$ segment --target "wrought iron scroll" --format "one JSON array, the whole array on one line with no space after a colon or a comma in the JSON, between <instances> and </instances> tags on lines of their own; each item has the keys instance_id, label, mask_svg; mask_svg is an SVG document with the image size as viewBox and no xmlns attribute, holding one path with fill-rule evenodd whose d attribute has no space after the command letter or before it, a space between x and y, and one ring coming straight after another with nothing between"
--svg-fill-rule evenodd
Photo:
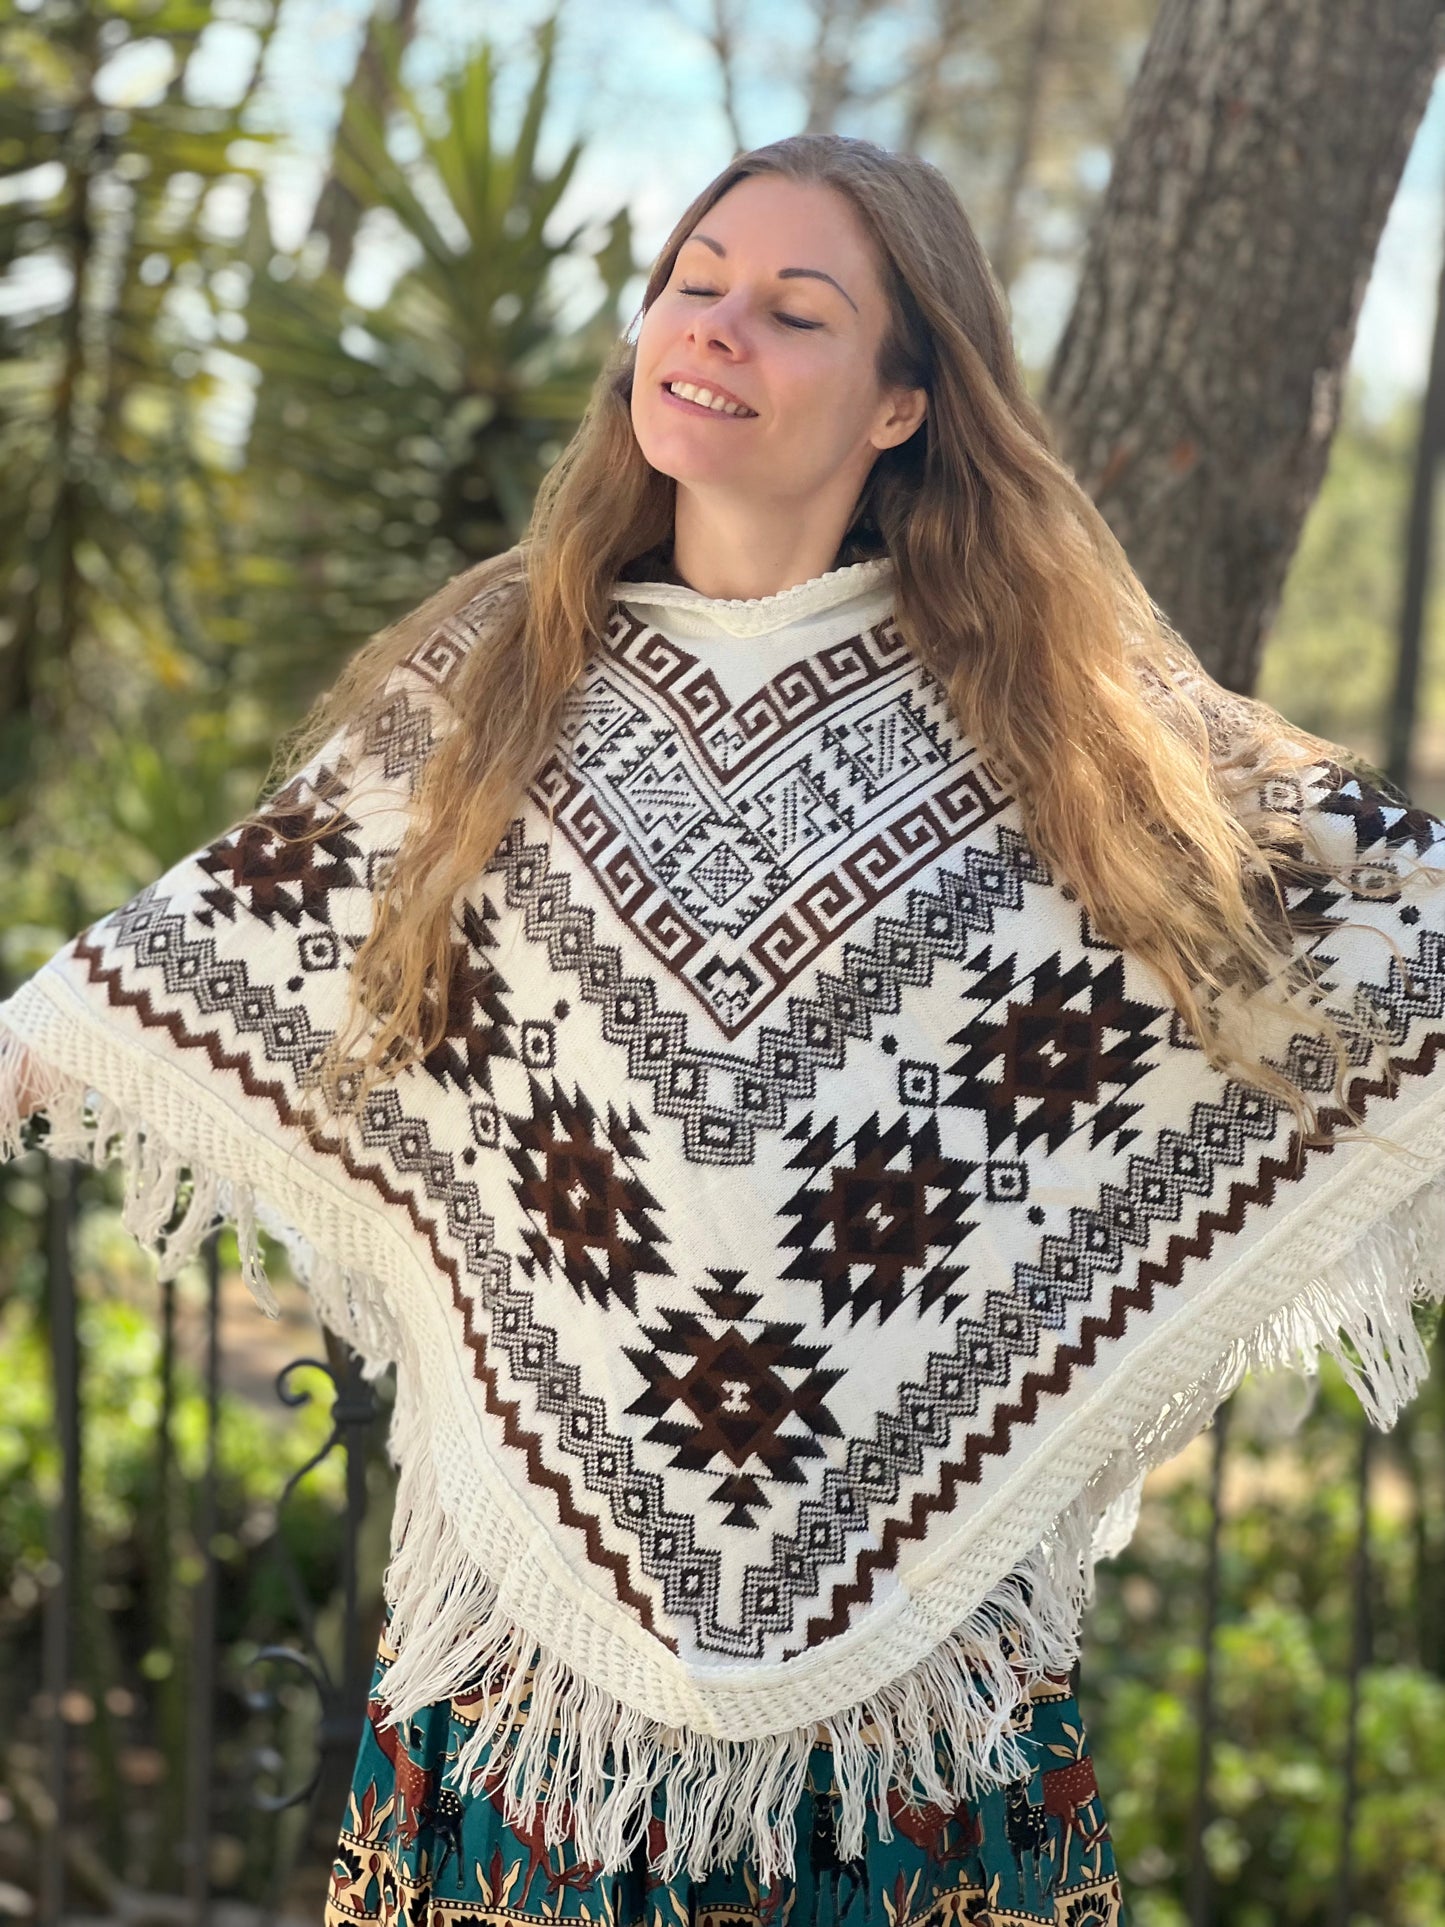
<instances>
[{"instance_id":1,"label":"wrought iron scroll","mask_svg":"<svg viewBox=\"0 0 1445 1927\"><path fill-rule=\"evenodd\" d=\"M333 1386L330 1434L321 1447L287 1480L277 1507L278 1519L301 1481L339 1446L345 1454L346 1513L341 1577L343 1604L339 1665L327 1654L306 1589L282 1535L276 1535L276 1555L302 1631L303 1646L266 1645L253 1657L249 1671L269 1665L291 1668L316 1691L320 1712L315 1762L303 1783L287 1791L271 1791L253 1783L249 1796L253 1807L275 1814L305 1803L333 1842L341 1821L363 1719L372 1658L363 1631L360 1613L358 1543L367 1503L366 1452L368 1438L380 1407L374 1389L362 1375L360 1360L331 1332L323 1332L327 1358L303 1357L290 1361L275 1377L277 1397L293 1410L311 1401L312 1391L291 1385L292 1375L305 1367L322 1372ZM251 1780L280 1771L282 1763L271 1748L256 1748L250 1756ZM249 1710L261 1714L276 1709L278 1696L268 1687L255 1687L245 1695Z\"/></svg>"}]
</instances>

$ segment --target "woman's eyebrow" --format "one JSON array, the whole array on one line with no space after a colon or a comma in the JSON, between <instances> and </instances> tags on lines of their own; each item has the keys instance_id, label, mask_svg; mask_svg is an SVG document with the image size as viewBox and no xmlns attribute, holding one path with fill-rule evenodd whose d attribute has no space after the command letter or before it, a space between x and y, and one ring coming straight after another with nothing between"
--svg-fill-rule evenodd
<instances>
[{"instance_id":1,"label":"woman's eyebrow","mask_svg":"<svg viewBox=\"0 0 1445 1927\"><path fill-rule=\"evenodd\" d=\"M804 267L786 267L777 271L778 278L815 278L826 282L833 286L858 313L857 305L849 294L835 278L823 271ZM720 257L726 257L726 249L714 238L695 231L686 240L702 242Z\"/></svg>"}]
</instances>

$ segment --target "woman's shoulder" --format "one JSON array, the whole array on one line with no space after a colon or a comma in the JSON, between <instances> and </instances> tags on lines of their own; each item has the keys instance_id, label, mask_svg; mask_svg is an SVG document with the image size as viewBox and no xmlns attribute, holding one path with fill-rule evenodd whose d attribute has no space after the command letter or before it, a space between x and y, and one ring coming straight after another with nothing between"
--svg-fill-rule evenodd
<instances>
[{"instance_id":1,"label":"woman's shoulder","mask_svg":"<svg viewBox=\"0 0 1445 1927\"><path fill-rule=\"evenodd\" d=\"M390 680L447 695L474 652L515 620L517 612L525 607L527 588L525 569L519 550L513 549L462 572L406 619L406 634Z\"/></svg>"},{"instance_id":2,"label":"woman's shoulder","mask_svg":"<svg viewBox=\"0 0 1445 1927\"><path fill-rule=\"evenodd\" d=\"M296 808L311 794L336 803L379 792L389 800L410 798L438 744L451 733L466 707L462 672L479 647L499 632L525 591L525 572L513 550L462 571L424 602L374 637L354 658L283 748L258 811Z\"/></svg>"}]
</instances>

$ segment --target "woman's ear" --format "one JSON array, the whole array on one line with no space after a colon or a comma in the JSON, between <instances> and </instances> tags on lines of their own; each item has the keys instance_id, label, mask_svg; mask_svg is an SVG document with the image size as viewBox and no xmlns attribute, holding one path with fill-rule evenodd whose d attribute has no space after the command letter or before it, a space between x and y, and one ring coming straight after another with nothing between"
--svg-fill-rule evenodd
<instances>
[{"instance_id":1,"label":"woman's ear","mask_svg":"<svg viewBox=\"0 0 1445 1927\"><path fill-rule=\"evenodd\" d=\"M893 390L886 414L871 438L875 446L881 450L898 445L908 440L921 424L927 412L927 393L921 388Z\"/></svg>"}]
</instances>

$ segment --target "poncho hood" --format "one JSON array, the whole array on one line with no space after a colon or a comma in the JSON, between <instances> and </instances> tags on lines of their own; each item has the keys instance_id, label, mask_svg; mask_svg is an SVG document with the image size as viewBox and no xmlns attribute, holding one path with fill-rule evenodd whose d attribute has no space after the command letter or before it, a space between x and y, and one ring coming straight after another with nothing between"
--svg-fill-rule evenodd
<instances>
[{"instance_id":1,"label":"poncho hood","mask_svg":"<svg viewBox=\"0 0 1445 1927\"><path fill-rule=\"evenodd\" d=\"M216 836L67 944L0 1008L0 1155L21 1149L13 1070L23 1047L43 1083L49 1152L125 1164L127 1225L174 1274L219 1218L235 1223L251 1289L274 1312L256 1227L280 1240L323 1321L396 1384L389 1719L453 1694L476 1726L448 1781L501 1780L514 1819L546 1794L586 1853L614 1869L646 1839L652 1788L668 1780L668 1873L750 1855L765 1876L785 1861L809 1745L832 1740L845 1858L872 1804L887 1838L889 1789L915 1776L939 1802L1029 1771L1028 1686L1073 1665L1096 1558L1128 1540L1143 1474L1193 1437L1248 1368L1340 1359L1376 1425L1388 1426L1427 1368L1410 1306L1439 1291L1445 1127L1445 824L1324 763L1269 795L1351 866L1337 886L1295 890L1326 929L1309 941L1339 1007L1374 1027L1354 1085L1374 1140L1301 1148L1289 1110L1209 1066L1146 965L1108 944L1030 846L1018 806L959 728L894 622L891 564L861 562L756 602L712 600L676 583L617 583L608 630L569 699L555 746L492 858L454 906L456 1004L444 1040L328 1134L303 1119L302 1075L341 1023L346 976L486 602L444 623L394 674L388 707L359 743L335 739L250 822ZM1307 1088L1329 1088L1313 1037L1284 1034L1276 1055ZM290 848L265 827L321 816L326 835ZM941 1780L933 1734L949 1735L957 1774Z\"/></svg>"}]
</instances>

